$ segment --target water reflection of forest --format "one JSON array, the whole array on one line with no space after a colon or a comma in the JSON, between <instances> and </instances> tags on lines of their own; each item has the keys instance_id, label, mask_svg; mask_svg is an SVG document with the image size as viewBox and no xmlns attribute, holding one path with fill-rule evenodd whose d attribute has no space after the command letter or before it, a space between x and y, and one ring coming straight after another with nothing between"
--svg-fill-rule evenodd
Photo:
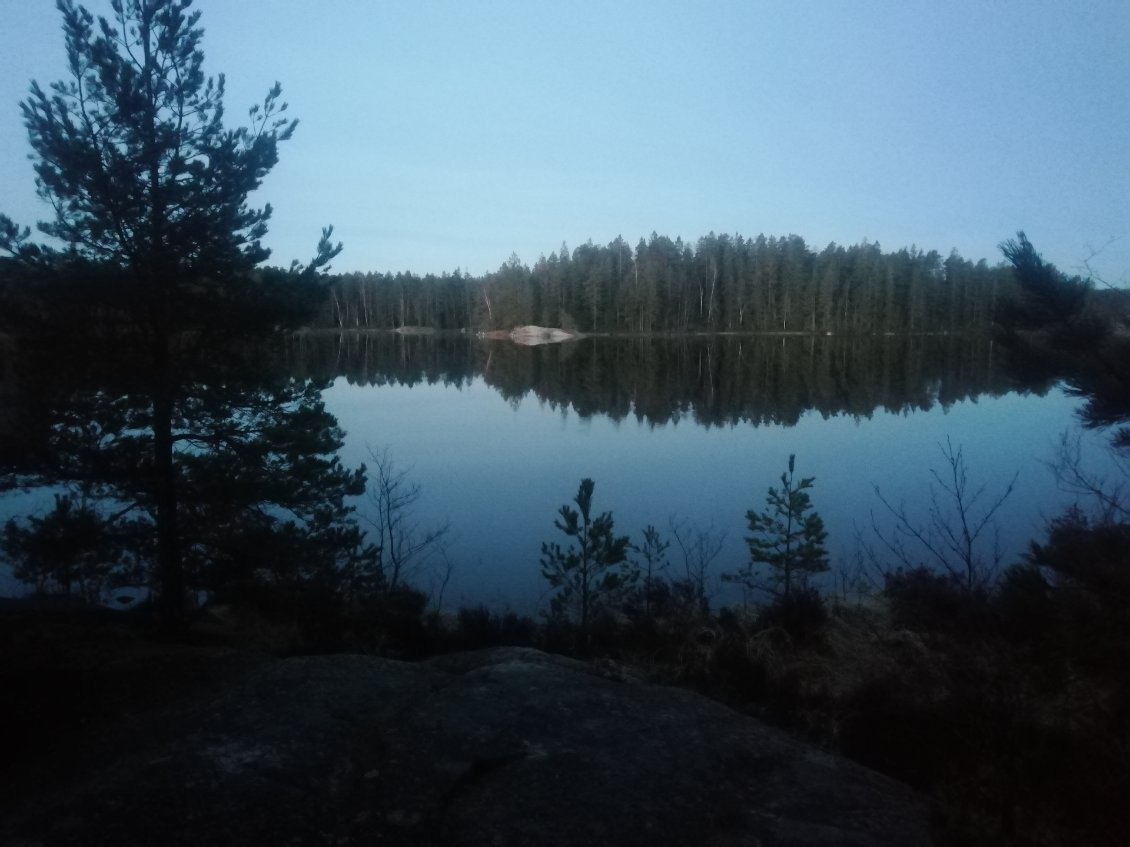
<instances>
[{"instance_id":1,"label":"water reflection of forest","mask_svg":"<svg viewBox=\"0 0 1130 847\"><path fill-rule=\"evenodd\" d=\"M996 397L1018 387L998 361L991 337L955 335L881 336L752 335L597 337L562 344L527 347L504 341L485 341L464 334L406 335L362 331L358 333L305 333L296 337L288 352L293 375L327 379L343 376L353 385L412 385L424 383L462 386L479 377L513 403L531 394L554 407L570 407L583 417L602 413L617 421L632 416L653 425L690 418L704 427L741 423L794 425L804 412L868 417L878 410L897 412L928 409L987 394ZM1048 385L1026 387L1044 392Z\"/></svg>"}]
</instances>

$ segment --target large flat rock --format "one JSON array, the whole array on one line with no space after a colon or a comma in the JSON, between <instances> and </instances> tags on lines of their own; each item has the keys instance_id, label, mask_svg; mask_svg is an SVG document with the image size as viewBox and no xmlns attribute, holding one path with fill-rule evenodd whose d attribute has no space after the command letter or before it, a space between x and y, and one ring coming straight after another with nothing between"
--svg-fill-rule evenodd
<instances>
[{"instance_id":1,"label":"large flat rock","mask_svg":"<svg viewBox=\"0 0 1130 847\"><path fill-rule=\"evenodd\" d=\"M102 735L100 748L71 757L67 770L7 796L0 843L30 845L322 844L479 845L912 845L929 843L925 807L908 787L813 747L691 692L612 678L589 665L527 649L505 648L412 663L349 655L272 660L253 665L222 690L136 714Z\"/></svg>"}]
</instances>

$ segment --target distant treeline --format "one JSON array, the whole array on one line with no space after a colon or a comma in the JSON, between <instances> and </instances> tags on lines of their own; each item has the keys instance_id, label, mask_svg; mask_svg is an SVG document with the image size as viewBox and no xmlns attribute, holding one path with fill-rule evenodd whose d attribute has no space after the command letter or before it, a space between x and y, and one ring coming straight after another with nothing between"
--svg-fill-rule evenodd
<instances>
[{"instance_id":1,"label":"distant treeline","mask_svg":"<svg viewBox=\"0 0 1130 847\"><path fill-rule=\"evenodd\" d=\"M1002 267L913 248L883 254L878 244L864 243L846 248L833 243L817 253L799 236L749 238L710 234L692 245L654 234L633 247L619 237L603 247L589 242L571 251L565 246L527 268L515 254L495 272L477 278L458 271L440 275L353 273L333 276L330 296L313 324L317 327L386 329L413 326L441 329L504 329L527 324L562 327L587 332L847 332L860 334L983 331L991 324L995 301L1012 285L1010 272Z\"/></svg>"}]
</instances>

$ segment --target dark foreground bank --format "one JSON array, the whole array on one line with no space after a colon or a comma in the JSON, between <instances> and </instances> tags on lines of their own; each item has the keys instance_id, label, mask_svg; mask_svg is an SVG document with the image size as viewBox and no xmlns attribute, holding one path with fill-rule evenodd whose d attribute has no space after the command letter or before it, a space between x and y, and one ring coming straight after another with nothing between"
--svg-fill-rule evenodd
<instances>
[{"instance_id":1,"label":"dark foreground bank","mask_svg":"<svg viewBox=\"0 0 1130 847\"><path fill-rule=\"evenodd\" d=\"M139 635L135 626L99 614L16 624L8 613L3 618L8 740L0 787L0 844L208 844L640 844L928 844L926 807L912 791L898 782L816 748L692 692L644 683L621 671L518 647L453 654L415 663L355 654L282 658L231 647L159 643Z\"/></svg>"}]
</instances>

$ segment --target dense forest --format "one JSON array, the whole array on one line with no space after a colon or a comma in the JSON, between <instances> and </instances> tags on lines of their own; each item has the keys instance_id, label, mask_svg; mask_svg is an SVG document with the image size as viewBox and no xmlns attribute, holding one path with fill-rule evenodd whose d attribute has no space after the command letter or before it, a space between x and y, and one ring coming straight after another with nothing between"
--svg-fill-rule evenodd
<instances>
[{"instance_id":1,"label":"dense forest","mask_svg":"<svg viewBox=\"0 0 1130 847\"><path fill-rule=\"evenodd\" d=\"M315 321L320 327L382 329L419 326L440 329L506 329L530 323L585 332L799 332L904 333L982 331L990 326L995 301L1012 282L1007 269L964 259L954 251L945 259L937 252L908 248L885 254L875 242L846 247L833 244L816 252L799 235L750 237L708 234L691 246L654 233L633 248L620 236L604 247L589 242L571 251L565 245L527 268L515 254L495 272L477 278L458 271L441 275L354 273L332 276L331 296Z\"/></svg>"}]
</instances>

